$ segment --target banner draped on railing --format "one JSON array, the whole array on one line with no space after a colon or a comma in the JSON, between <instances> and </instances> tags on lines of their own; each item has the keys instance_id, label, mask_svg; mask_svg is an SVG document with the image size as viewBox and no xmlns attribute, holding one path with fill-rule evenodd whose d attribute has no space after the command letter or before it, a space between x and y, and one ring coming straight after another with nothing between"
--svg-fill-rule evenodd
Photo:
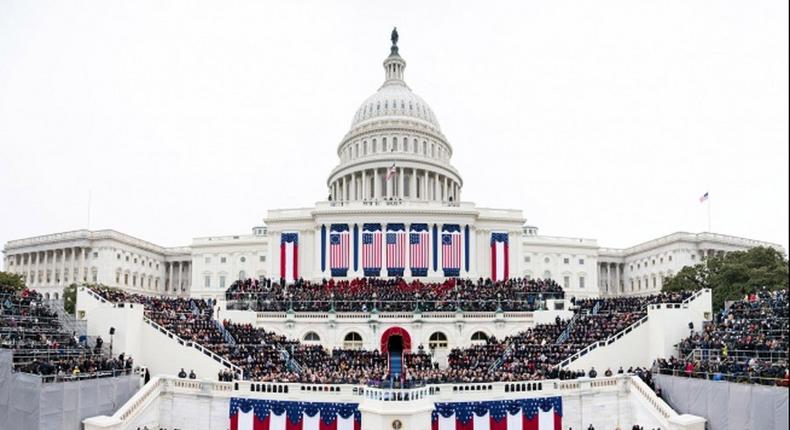
<instances>
[{"instance_id":1,"label":"banner draped on railing","mask_svg":"<svg viewBox=\"0 0 790 430\"><path fill-rule=\"evenodd\" d=\"M369 223L364 223L362 229L362 265L364 276L368 277L372 276L376 277L380 276L382 264L382 229L381 224Z\"/></svg>"},{"instance_id":2,"label":"banner draped on railing","mask_svg":"<svg viewBox=\"0 0 790 430\"><path fill-rule=\"evenodd\" d=\"M414 277L423 277L427 276L429 264L429 248L430 232L427 224L411 224L409 236L409 255L411 274Z\"/></svg>"},{"instance_id":3,"label":"banner draped on railing","mask_svg":"<svg viewBox=\"0 0 790 430\"><path fill-rule=\"evenodd\" d=\"M404 223L389 223L387 226L386 240L387 264L387 276L403 276L405 267L405 256L407 236Z\"/></svg>"},{"instance_id":4,"label":"banner draped on railing","mask_svg":"<svg viewBox=\"0 0 790 430\"><path fill-rule=\"evenodd\" d=\"M231 430L289 430L293 429L308 430L361 430L361 415L358 409L358 404L352 403L304 402L248 399L232 397L230 403L229 414Z\"/></svg>"},{"instance_id":5,"label":"banner draped on railing","mask_svg":"<svg viewBox=\"0 0 790 430\"><path fill-rule=\"evenodd\" d=\"M462 238L459 224L444 224L442 227L442 268L446 277L458 277L460 274L461 263L462 257L461 244Z\"/></svg>"},{"instance_id":6,"label":"banner draped on railing","mask_svg":"<svg viewBox=\"0 0 790 430\"><path fill-rule=\"evenodd\" d=\"M299 278L298 269L298 233L294 232L283 232L281 235L280 262L280 277L287 282L292 282Z\"/></svg>"},{"instance_id":7,"label":"banner draped on railing","mask_svg":"<svg viewBox=\"0 0 790 430\"><path fill-rule=\"evenodd\" d=\"M509 273L509 244L508 233L491 233L491 277L493 281L505 280L508 279Z\"/></svg>"},{"instance_id":8,"label":"banner draped on railing","mask_svg":"<svg viewBox=\"0 0 790 430\"><path fill-rule=\"evenodd\" d=\"M330 229L330 244L329 248L330 256L330 269L332 277L346 277L349 267L350 241L349 224L331 224Z\"/></svg>"},{"instance_id":9,"label":"banner draped on railing","mask_svg":"<svg viewBox=\"0 0 790 430\"><path fill-rule=\"evenodd\" d=\"M541 430L545 429L562 430L562 397L553 397L494 401L447 403L436 403L432 418L432 430L454 430L458 429L471 430L487 429L492 430Z\"/></svg>"}]
</instances>

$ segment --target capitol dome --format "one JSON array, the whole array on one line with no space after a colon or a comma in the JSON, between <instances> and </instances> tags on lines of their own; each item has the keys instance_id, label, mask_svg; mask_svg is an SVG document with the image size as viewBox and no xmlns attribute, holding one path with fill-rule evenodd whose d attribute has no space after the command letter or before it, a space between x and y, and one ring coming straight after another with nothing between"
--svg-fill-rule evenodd
<instances>
[{"instance_id":1,"label":"capitol dome","mask_svg":"<svg viewBox=\"0 0 790 430\"><path fill-rule=\"evenodd\" d=\"M402 71L398 79L388 79L377 92L366 99L361 105L354 116L351 126L353 128L368 120L384 117L405 117L427 122L438 130L441 129L434 113L428 104L408 87L402 79ZM398 56L401 61L405 67L405 62Z\"/></svg>"},{"instance_id":2,"label":"capitol dome","mask_svg":"<svg viewBox=\"0 0 790 430\"><path fill-rule=\"evenodd\" d=\"M329 200L336 204L359 202L374 205L384 202L389 205L395 203L416 201L455 204L459 201L463 182L459 172L449 163L454 150L441 131L438 121L430 106L407 86L403 78L406 62L399 54L397 45L398 35L394 29L389 56L384 61L385 79L378 91L363 102L354 115L349 131L338 145L337 153L340 162L330 173L327 181Z\"/></svg>"}]
</instances>

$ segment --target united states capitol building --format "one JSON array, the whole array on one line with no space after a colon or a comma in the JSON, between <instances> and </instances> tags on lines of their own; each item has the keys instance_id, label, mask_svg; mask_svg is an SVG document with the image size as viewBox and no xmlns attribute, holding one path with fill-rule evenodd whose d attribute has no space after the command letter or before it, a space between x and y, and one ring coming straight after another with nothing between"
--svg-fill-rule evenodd
<instances>
[{"instance_id":1,"label":"united states capitol building","mask_svg":"<svg viewBox=\"0 0 790 430\"><path fill-rule=\"evenodd\" d=\"M453 147L443 133L431 107L407 85L404 76L406 64L395 43L384 63L384 83L354 113L350 128L337 147L339 162L327 176L328 198L311 207L269 210L261 226L254 226L248 234L194 238L189 246L168 248L112 230L77 230L9 241L4 246L4 269L23 275L27 284L55 298L71 282L98 283L138 293L217 298L234 280L248 278L316 279L396 276L434 280L452 276L468 278L526 277L556 280L571 295L578 297L642 295L660 291L663 280L687 265L693 265L714 254L762 245L780 248L774 244L720 234L677 232L623 249L601 247L595 239L541 236L521 210L488 208L463 200L463 176L452 164ZM424 260L418 262L408 243L393 252L387 250L386 235L398 234L407 239L423 231ZM377 263L364 265L364 236L379 234ZM331 241L345 238L339 259ZM445 239L450 238L454 246L442 246ZM398 259L387 258L396 251Z\"/></svg>"},{"instance_id":2,"label":"united states capitol building","mask_svg":"<svg viewBox=\"0 0 790 430\"><path fill-rule=\"evenodd\" d=\"M710 232L677 232L626 248L605 248L594 239L542 236L520 209L487 208L463 199L463 176L452 164L453 149L430 106L405 83L405 65L394 31L390 52L383 62L384 80L380 88L360 105L337 148L338 161L327 177L327 198L310 207L269 210L259 225L240 235L199 237L182 247L165 247L113 230L76 230L8 241L4 247L4 270L18 274L47 301L62 299L63 287L78 283L76 318L90 340L112 328L111 351L131 356L148 383L124 397L115 376L93 386L84 381L34 385L22 372L9 372L11 356L0 354L0 381L10 381L0 396L1 428L31 428L243 430L330 429L335 430L558 429L629 429L638 424L647 429L704 430L709 415L677 412L635 373L616 372L618 367L648 369L655 359L676 355L679 342L714 319L710 289L674 296L660 294L665 279L714 255L762 246L783 250L776 244ZM403 285L449 285L456 280L488 279L499 288L510 280L551 281L561 292L553 296L524 286L529 306L502 303L498 294L479 299L497 303L473 308L458 304L421 308L420 298L404 307L379 310L374 292L369 307L349 310L331 300L331 308L295 309L292 303L258 302L259 308L238 305L227 291L247 279L265 286L254 294L267 294L283 286L280 302L293 290L328 282L357 282L363 279L403 279ZM369 384L304 377L319 351L380 356L389 383ZM417 358L429 361L420 371L433 376L412 385L393 382L410 370L417 375ZM527 361L553 371L517 369ZM25 400L14 403L13 389L25 393ZM731 408L744 398L728 394ZM107 392L113 393L120 402L109 404ZM478 368L480 373L470 378L467 368ZM175 376L185 369L197 377ZM27 404L40 404L34 411L25 410ZM137 385L141 376L127 376ZM79 382L82 391L68 391ZM528 355L533 347L545 352ZM787 416L777 412L777 424ZM345 358L334 364L349 365Z\"/></svg>"}]
</instances>

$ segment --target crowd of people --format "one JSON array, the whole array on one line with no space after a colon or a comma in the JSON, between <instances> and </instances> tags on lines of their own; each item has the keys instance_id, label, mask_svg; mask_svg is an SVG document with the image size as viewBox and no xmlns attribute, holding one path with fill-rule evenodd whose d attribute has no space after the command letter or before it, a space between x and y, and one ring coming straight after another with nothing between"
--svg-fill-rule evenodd
<instances>
[{"instance_id":1,"label":"crowd of people","mask_svg":"<svg viewBox=\"0 0 790 430\"><path fill-rule=\"evenodd\" d=\"M529 311L537 309L542 302L548 299L559 299L565 297L562 288L552 280L516 278L495 282L488 279L449 279L440 283L424 283L418 280L407 282L402 279L361 278L350 280L324 280L318 283L300 280L290 286L269 280L250 279L237 281L229 287L226 293L229 309L264 311L314 311L327 312L331 309L340 312L398 311L412 311L418 308L422 311L453 311L459 308L468 311Z\"/></svg>"},{"instance_id":2,"label":"crowd of people","mask_svg":"<svg viewBox=\"0 0 790 430\"><path fill-rule=\"evenodd\" d=\"M485 344L462 349L452 349L448 360L449 366L444 375L447 382L467 382L510 381L553 378L570 379L583 376L583 372L576 372L559 369L558 364L578 351L597 341L604 340L626 328L646 315L648 305L659 303L679 303L689 297L690 293L664 293L655 295L639 297L574 300L575 312L573 319L562 320L558 317L553 324L541 324L500 341L490 337Z\"/></svg>"},{"instance_id":3,"label":"crowd of people","mask_svg":"<svg viewBox=\"0 0 790 430\"><path fill-rule=\"evenodd\" d=\"M388 357L376 351L340 348L329 350L321 346L290 340L261 328L225 321L221 325L212 320L212 304L202 300L154 298L98 288L99 293L112 301L135 302L145 304L145 315L184 338L199 342L243 369L245 378L260 381L316 383L350 383L376 385L396 383L411 386L427 383L512 381L557 378L570 380L586 373L560 369L558 364L593 342L606 339L644 316L648 305L655 303L682 302L689 294L663 294L634 298L574 300L574 318L565 320L558 318L551 324L541 324L502 340L490 337L484 343L465 348L455 348L449 352L447 368L440 369L420 344L414 353L406 352L403 356L403 371L396 379L389 372ZM315 293L316 300L337 291L335 308L352 310L348 302L353 297L366 297L376 291L390 291L390 298L409 291L421 291L427 287L419 283L406 283L400 280L362 280L346 282L329 281L320 285L303 283L295 289L302 298ZM264 294L271 309L281 309L287 293L274 282L260 282L249 280L238 284L229 294L231 298L238 298L240 294ZM432 297L447 297L446 291L460 291L490 288L496 290L498 284L472 283L468 281L450 280L440 285L432 285L439 290ZM548 284L538 283L534 288L556 288ZM231 336L234 341L229 343L222 330ZM534 284L522 283L522 289Z\"/></svg>"},{"instance_id":4,"label":"crowd of people","mask_svg":"<svg viewBox=\"0 0 790 430\"><path fill-rule=\"evenodd\" d=\"M133 365L132 358L122 354L116 357L112 357L102 351L101 338L96 339L95 344L91 347L85 338L81 339L74 332L70 333L63 329L55 312L45 305L42 295L32 290L26 289L20 291L4 286L0 286L0 348L13 350L13 366L16 371L40 375L44 381L65 380L94 377L110 376L131 372Z\"/></svg>"},{"instance_id":5,"label":"crowd of people","mask_svg":"<svg viewBox=\"0 0 790 430\"><path fill-rule=\"evenodd\" d=\"M787 290L774 291L764 290L732 303L715 316L714 320L704 326L702 331L691 335L678 344L679 357L657 360L655 364L656 370L667 374L717 380L730 380L738 382L751 382L770 385L788 386L788 313Z\"/></svg>"}]
</instances>

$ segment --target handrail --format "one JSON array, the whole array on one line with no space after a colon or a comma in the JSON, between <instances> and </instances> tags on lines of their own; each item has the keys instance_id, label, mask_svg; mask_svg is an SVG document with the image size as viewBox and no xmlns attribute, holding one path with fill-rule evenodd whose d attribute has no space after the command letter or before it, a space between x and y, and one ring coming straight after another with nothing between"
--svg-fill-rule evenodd
<instances>
[{"instance_id":1,"label":"handrail","mask_svg":"<svg viewBox=\"0 0 790 430\"><path fill-rule=\"evenodd\" d=\"M599 346L607 346L619 339L636 328L647 322L649 317L646 314L645 316L625 328L603 340L593 342L586 347L561 362L556 367L563 367L567 366L574 361ZM711 291L707 289L700 290L682 302L686 305L690 301L701 295L706 291ZM658 303L660 304L649 305L656 307L664 307L670 303Z\"/></svg>"},{"instance_id":2,"label":"handrail","mask_svg":"<svg viewBox=\"0 0 790 430\"><path fill-rule=\"evenodd\" d=\"M557 367L565 367L582 356L595 349L599 346L607 346L619 339L636 328L640 326L648 320L648 315L645 316L623 329L607 338L593 342L583 349L577 352L557 365Z\"/></svg>"},{"instance_id":3,"label":"handrail","mask_svg":"<svg viewBox=\"0 0 790 430\"><path fill-rule=\"evenodd\" d=\"M657 396L655 392L638 376L632 375L630 378L630 383L637 393L639 393L644 400L665 420L678 416L678 415L664 400ZM665 421L663 424L665 426L669 423Z\"/></svg>"},{"instance_id":4,"label":"handrail","mask_svg":"<svg viewBox=\"0 0 790 430\"><path fill-rule=\"evenodd\" d=\"M706 292L709 293L712 291L708 288L704 288L696 291L682 302L683 304L687 304L694 300Z\"/></svg>"},{"instance_id":5,"label":"handrail","mask_svg":"<svg viewBox=\"0 0 790 430\"><path fill-rule=\"evenodd\" d=\"M167 336L176 340L180 345L194 348L215 360L224 366L230 368L236 374L242 375L242 369L225 358L217 354L211 350L196 342L191 340L186 340L155 322L146 316L143 316L143 322L151 326Z\"/></svg>"},{"instance_id":6,"label":"handrail","mask_svg":"<svg viewBox=\"0 0 790 430\"><path fill-rule=\"evenodd\" d=\"M118 419L122 422L126 421L130 421L136 417L144 408L160 394L164 384L164 379L159 376L155 376L115 413L112 417Z\"/></svg>"}]
</instances>

